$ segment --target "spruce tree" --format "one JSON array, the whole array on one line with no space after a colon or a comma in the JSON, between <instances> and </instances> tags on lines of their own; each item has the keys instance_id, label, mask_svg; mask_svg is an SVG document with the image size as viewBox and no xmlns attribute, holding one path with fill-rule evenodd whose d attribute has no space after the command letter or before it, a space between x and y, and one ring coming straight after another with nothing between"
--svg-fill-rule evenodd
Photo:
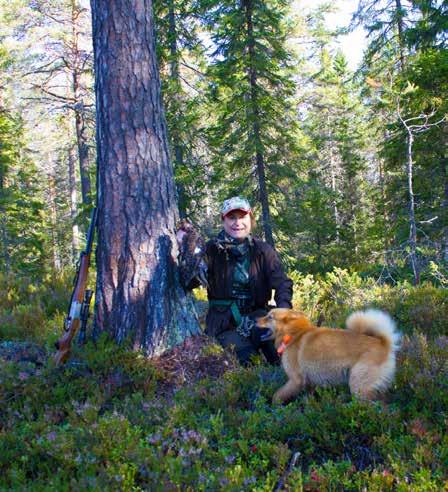
<instances>
[{"instance_id":1,"label":"spruce tree","mask_svg":"<svg viewBox=\"0 0 448 492\"><path fill-rule=\"evenodd\" d=\"M406 63L402 65L393 37L388 37L383 44L371 45L370 53L376 56L366 56L364 69L366 101L371 108L377 127L382 129L378 134L377 156L382 161L383 179L383 204L387 203L387 208L383 206L384 213L384 237L390 238L388 255L394 255L396 265L405 264L411 267L413 279L417 281L420 271L427 267L430 260L445 261L448 257L448 232L446 215L448 196L446 161L447 157L445 144L447 123L444 117L447 111L446 97L447 57L445 48L446 37L443 31L445 2L421 0L407 3L402 11L403 23L401 46L406 50ZM369 30L373 26L384 26L385 17L392 21L391 12L378 9L378 5L370 10L370 16L359 18ZM415 124L424 123L419 134L412 137L412 159L409 158L409 132L403 122L411 122ZM426 115L419 121L415 120L420 115ZM390 34L398 31L391 29Z\"/></svg>"},{"instance_id":2,"label":"spruce tree","mask_svg":"<svg viewBox=\"0 0 448 492\"><path fill-rule=\"evenodd\" d=\"M36 275L42 273L45 263L45 217L41 191L38 185L38 175L36 167L27 155L24 142L21 118L10 111L7 107L2 84L0 91L0 228L0 272L7 274ZM0 65L3 70L7 66L9 58L6 51L0 44Z\"/></svg>"},{"instance_id":3,"label":"spruce tree","mask_svg":"<svg viewBox=\"0 0 448 492\"><path fill-rule=\"evenodd\" d=\"M294 135L295 122L294 107L290 100L295 90L290 71L291 57L285 47L287 28L285 22L288 6L287 1L281 0L262 1L258 0L223 1L205 0L201 3L206 11L205 18L210 31L213 48L209 73L211 78L210 95L216 117L216 123L209 133L211 144L215 152L214 160L217 178L227 183L222 190L226 195L241 194L260 202L263 230L266 241L274 245L272 215L275 211L271 197L281 176L288 174L288 159L294 151Z\"/></svg>"},{"instance_id":4,"label":"spruce tree","mask_svg":"<svg viewBox=\"0 0 448 492\"><path fill-rule=\"evenodd\" d=\"M366 114L361 103L359 87L353 80L353 75L348 69L346 60L340 51L333 56L327 47L322 47L318 68L310 77L313 81L304 97L309 102L302 121L302 126L311 143L308 159L308 171L305 183L300 191L301 197L297 204L299 217L297 233L307 238L301 245L308 251L313 271L329 269L334 265L347 266L354 263L365 263L372 245L367 236L367 231L373 217L368 208L367 162L366 150L369 136L366 123Z\"/></svg>"},{"instance_id":5,"label":"spruce tree","mask_svg":"<svg viewBox=\"0 0 448 492\"><path fill-rule=\"evenodd\" d=\"M205 57L204 48L200 39L200 27L197 8L191 0L156 0L153 5L156 28L156 40L163 99L167 121L171 160L174 167L180 217L193 217L203 203L207 192L207 174L208 154L204 145L203 131L204 123L207 119L204 106L204 79Z\"/></svg>"}]
</instances>

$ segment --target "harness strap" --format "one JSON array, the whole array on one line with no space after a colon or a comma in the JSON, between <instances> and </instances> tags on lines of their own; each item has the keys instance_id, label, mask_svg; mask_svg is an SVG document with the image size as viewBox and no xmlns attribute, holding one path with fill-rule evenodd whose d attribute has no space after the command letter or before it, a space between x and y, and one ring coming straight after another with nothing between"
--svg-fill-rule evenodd
<instances>
[{"instance_id":1,"label":"harness strap","mask_svg":"<svg viewBox=\"0 0 448 492\"><path fill-rule=\"evenodd\" d=\"M237 327L241 324L242 320L241 314L237 304L234 300L225 300L211 299L213 300L209 300L209 305L210 307L217 306L225 306L230 307L231 312Z\"/></svg>"}]
</instances>

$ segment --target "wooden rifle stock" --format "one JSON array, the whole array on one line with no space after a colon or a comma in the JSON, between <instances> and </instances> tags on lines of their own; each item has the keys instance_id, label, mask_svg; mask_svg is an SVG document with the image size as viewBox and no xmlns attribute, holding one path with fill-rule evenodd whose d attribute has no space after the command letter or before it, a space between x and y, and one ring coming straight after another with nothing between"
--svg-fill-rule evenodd
<instances>
[{"instance_id":1,"label":"wooden rifle stock","mask_svg":"<svg viewBox=\"0 0 448 492\"><path fill-rule=\"evenodd\" d=\"M64 322L64 334L55 344L57 351L54 358L57 365L63 364L68 358L70 354L72 341L81 326L83 313L83 307L85 300L88 272L90 264L90 259L96 221L97 209L93 208L87 239L87 245L85 251L81 252L79 264L75 279L74 288L71 299L68 314Z\"/></svg>"}]
</instances>

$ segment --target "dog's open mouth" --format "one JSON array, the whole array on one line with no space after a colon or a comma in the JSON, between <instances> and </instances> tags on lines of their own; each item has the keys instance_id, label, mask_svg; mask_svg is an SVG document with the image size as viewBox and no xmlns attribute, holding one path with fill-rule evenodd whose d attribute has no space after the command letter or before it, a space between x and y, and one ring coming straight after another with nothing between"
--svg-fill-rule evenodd
<instances>
[{"instance_id":1,"label":"dog's open mouth","mask_svg":"<svg viewBox=\"0 0 448 492\"><path fill-rule=\"evenodd\" d=\"M272 329L270 328L259 327L258 329L261 331L260 338L261 341L268 341L273 339L274 337L274 333Z\"/></svg>"}]
</instances>

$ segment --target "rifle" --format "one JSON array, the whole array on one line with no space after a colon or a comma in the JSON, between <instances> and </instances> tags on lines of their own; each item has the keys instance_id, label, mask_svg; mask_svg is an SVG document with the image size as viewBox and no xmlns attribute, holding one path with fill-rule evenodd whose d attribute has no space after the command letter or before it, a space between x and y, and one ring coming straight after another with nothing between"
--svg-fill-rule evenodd
<instances>
[{"instance_id":1,"label":"rifle","mask_svg":"<svg viewBox=\"0 0 448 492\"><path fill-rule=\"evenodd\" d=\"M57 351L54 358L57 365L64 363L69 357L71 349L71 343L79 328L85 328L87 322L89 305L92 292L86 289L87 280L95 228L97 216L97 208L92 209L90 224L87 235L87 242L85 250L81 252L74 283L74 287L71 298L67 316L64 321L64 333L55 344Z\"/></svg>"},{"instance_id":2,"label":"rifle","mask_svg":"<svg viewBox=\"0 0 448 492\"><path fill-rule=\"evenodd\" d=\"M91 299L93 295L93 290L87 289L85 292L84 300L82 305L80 319L81 317L81 323L77 340L78 345L85 345L87 338L87 323L90 316L89 309L90 311L90 305Z\"/></svg>"}]
</instances>

